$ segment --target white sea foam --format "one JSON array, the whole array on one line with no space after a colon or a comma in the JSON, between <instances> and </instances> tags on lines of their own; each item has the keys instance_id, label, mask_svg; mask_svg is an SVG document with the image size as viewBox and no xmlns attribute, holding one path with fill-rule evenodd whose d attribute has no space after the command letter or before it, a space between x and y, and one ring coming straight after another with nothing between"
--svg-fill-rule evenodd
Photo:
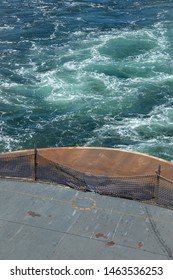
<instances>
[{"instance_id":1,"label":"white sea foam","mask_svg":"<svg viewBox=\"0 0 173 280\"><path fill-rule=\"evenodd\" d=\"M155 147L159 147L161 154L166 156L171 148L170 142L173 138L171 133L173 120L171 87L173 83L172 67L172 43L168 29L173 23L165 20L169 12L165 9L160 10L157 16L145 25L147 18L144 8L142 16L144 20L133 14L133 8L138 6L139 2L131 3L131 10L124 9L123 3L119 0L120 6L116 3L96 3L92 1L59 1L57 6L54 1L41 0L37 1L33 0L29 2L24 0L23 5L29 12L31 19L26 20L22 18L22 13L18 13L19 18L12 18L12 23L3 25L0 31L4 34L11 31L15 26L16 35L21 32L20 36L5 41L1 38L1 47L5 49L0 59L3 71L1 73L0 100L3 106L0 144L3 149L10 150L20 146L24 142L36 137L45 145L68 145L71 138L72 144L112 146L156 153ZM111 13L110 29L109 22L95 24L99 18L87 17L90 10L94 13L98 11L100 16L109 13L110 9L115 11L124 24L127 16L126 27L119 28L121 20L116 22L117 26L112 24L113 14ZM48 21L50 28L46 34L32 33L33 23L35 28L37 24L42 24ZM7 119L7 112L11 112L14 118L10 123L10 114ZM151 8L153 4L149 4L146 9ZM73 14L75 18L71 26ZM44 135L48 135L44 142ZM142 11L139 5L139 13ZM20 38L20 43L16 43ZM14 126L16 118L16 128Z\"/></svg>"},{"instance_id":2,"label":"white sea foam","mask_svg":"<svg viewBox=\"0 0 173 280\"><path fill-rule=\"evenodd\" d=\"M5 24L2 26L0 26L0 31L7 30L13 30L14 28L14 26L9 25Z\"/></svg>"}]
</instances>

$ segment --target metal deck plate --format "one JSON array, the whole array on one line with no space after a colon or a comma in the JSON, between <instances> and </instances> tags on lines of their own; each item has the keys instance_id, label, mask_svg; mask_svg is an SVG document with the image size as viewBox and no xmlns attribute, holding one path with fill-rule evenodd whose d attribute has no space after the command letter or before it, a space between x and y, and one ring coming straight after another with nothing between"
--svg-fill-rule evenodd
<instances>
[{"instance_id":1,"label":"metal deck plate","mask_svg":"<svg viewBox=\"0 0 173 280\"><path fill-rule=\"evenodd\" d=\"M89 192L82 192L61 186L38 183L22 182L7 180L0 180L0 260L17 259L39 259L79 259L83 260L96 259L116 259L120 260L127 259L173 259L173 211L156 206L119 198L105 196Z\"/></svg>"}]
</instances>

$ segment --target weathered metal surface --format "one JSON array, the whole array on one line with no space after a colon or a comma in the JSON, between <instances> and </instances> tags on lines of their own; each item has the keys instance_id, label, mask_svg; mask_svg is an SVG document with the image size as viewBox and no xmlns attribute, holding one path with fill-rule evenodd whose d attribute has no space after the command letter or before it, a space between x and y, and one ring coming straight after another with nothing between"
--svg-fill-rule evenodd
<instances>
[{"instance_id":1,"label":"weathered metal surface","mask_svg":"<svg viewBox=\"0 0 173 280\"><path fill-rule=\"evenodd\" d=\"M107 148L83 147L60 147L62 148L57 148L39 149L39 155L40 155L52 161L75 169L79 171L86 172L96 175L115 176L127 176L142 175L151 174L156 173L159 163L161 167L161 174L168 178L173 179L173 163L165 160L139 153L132 152L124 150ZM11 153L0 154L0 158L6 155L12 156L30 154L34 151L30 150L25 151L19 151Z\"/></svg>"},{"instance_id":2,"label":"weathered metal surface","mask_svg":"<svg viewBox=\"0 0 173 280\"><path fill-rule=\"evenodd\" d=\"M66 187L36 183L30 183L7 180L0 180L0 259L173 259L173 214L172 210L164 209L157 206L147 205L134 201L111 197L98 195L91 192L80 192Z\"/></svg>"}]
</instances>

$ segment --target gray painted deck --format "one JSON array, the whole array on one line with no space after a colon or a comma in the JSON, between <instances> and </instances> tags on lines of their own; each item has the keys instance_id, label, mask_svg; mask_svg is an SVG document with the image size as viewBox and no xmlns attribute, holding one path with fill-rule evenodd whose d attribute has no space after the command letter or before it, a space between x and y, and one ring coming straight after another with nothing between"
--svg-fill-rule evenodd
<instances>
[{"instance_id":1,"label":"gray painted deck","mask_svg":"<svg viewBox=\"0 0 173 280\"><path fill-rule=\"evenodd\" d=\"M0 179L0 260L16 259L20 260L33 259L33 260L40 259L82 259L92 260L105 259L114 260L133 259L173 259L173 210L165 209L157 206L149 205L135 201L99 195L91 192L82 192L60 186L47 184L5 180Z\"/></svg>"}]
</instances>

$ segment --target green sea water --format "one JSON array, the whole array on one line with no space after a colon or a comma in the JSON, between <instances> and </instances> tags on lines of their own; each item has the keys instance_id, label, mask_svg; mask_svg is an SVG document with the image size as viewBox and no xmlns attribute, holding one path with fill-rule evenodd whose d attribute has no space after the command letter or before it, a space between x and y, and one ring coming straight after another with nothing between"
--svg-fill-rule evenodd
<instances>
[{"instance_id":1,"label":"green sea water","mask_svg":"<svg viewBox=\"0 0 173 280\"><path fill-rule=\"evenodd\" d=\"M21 149L31 149L35 146L40 147L86 146L112 147L141 152L167 159L173 161L173 15L173 1L164 0L140 0L136 1L130 0L119 1L105 0L61 1L49 0L2 0L0 6L0 152L11 151Z\"/></svg>"}]
</instances>

